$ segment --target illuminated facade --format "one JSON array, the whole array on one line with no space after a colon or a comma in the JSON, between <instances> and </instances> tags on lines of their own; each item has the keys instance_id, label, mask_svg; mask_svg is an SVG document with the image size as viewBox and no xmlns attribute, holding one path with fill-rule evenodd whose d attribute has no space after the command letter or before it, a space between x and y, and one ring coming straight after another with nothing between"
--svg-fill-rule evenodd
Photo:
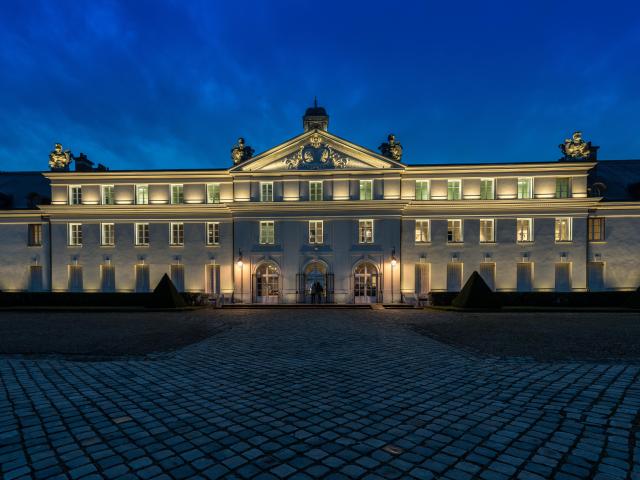
<instances>
[{"instance_id":1,"label":"illuminated facade","mask_svg":"<svg viewBox=\"0 0 640 480\"><path fill-rule=\"evenodd\" d=\"M58 145L50 157L51 171L41 174L3 174L5 185L18 176L40 182L48 178L51 200L30 208L13 205L0 211L0 235L4 243L0 255L0 290L150 291L166 272L180 290L221 295L232 302L309 302L316 296L327 302L413 302L430 291L458 291L474 269L497 291L582 291L636 289L640 283L640 201L633 197L633 181L640 181L639 161L595 161L596 149L578 136L562 145L564 159L554 162L462 165L410 164L403 162L402 147L391 135L379 154L329 133L325 109L315 106L307 110L302 134L258 155L240 139L232 151L233 166L227 169L140 171L112 171L88 168L86 156L76 158L76 171L69 171L71 156Z\"/></svg>"}]
</instances>

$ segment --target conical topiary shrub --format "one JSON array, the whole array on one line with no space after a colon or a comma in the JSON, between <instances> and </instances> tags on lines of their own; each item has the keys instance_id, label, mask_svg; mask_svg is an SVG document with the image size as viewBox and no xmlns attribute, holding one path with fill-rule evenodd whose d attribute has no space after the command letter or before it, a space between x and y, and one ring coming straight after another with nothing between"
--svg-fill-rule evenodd
<instances>
[{"instance_id":1,"label":"conical topiary shrub","mask_svg":"<svg viewBox=\"0 0 640 480\"><path fill-rule=\"evenodd\" d=\"M474 271L464 286L461 292L456 296L452 302L452 306L459 308L483 308L487 309L500 308L501 306L500 302L496 295L488 286L476 270Z\"/></svg>"},{"instance_id":2,"label":"conical topiary shrub","mask_svg":"<svg viewBox=\"0 0 640 480\"><path fill-rule=\"evenodd\" d=\"M167 274L165 273L153 291L154 300L152 306L166 308L174 308L185 307L186 304L183 298L180 294Z\"/></svg>"}]
</instances>

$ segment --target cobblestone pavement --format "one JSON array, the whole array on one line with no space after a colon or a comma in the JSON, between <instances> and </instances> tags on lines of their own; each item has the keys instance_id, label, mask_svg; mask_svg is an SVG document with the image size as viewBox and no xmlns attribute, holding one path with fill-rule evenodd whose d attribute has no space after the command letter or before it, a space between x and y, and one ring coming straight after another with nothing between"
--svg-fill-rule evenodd
<instances>
[{"instance_id":1,"label":"cobblestone pavement","mask_svg":"<svg viewBox=\"0 0 640 480\"><path fill-rule=\"evenodd\" d=\"M411 311L235 311L209 313L235 325L231 329L177 352L138 359L98 362L79 362L60 359L0 359L0 458L2 479L29 478L172 478L305 479L312 478L521 479L640 478L640 386L638 365L579 363L542 364L531 361L478 358L417 334L407 325L418 313Z\"/></svg>"}]
</instances>

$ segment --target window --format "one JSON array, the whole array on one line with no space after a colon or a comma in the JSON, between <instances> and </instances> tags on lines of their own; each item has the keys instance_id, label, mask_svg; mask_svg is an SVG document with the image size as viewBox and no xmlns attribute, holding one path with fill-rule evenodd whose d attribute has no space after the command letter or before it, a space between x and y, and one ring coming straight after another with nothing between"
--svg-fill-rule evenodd
<instances>
[{"instance_id":1,"label":"window","mask_svg":"<svg viewBox=\"0 0 640 480\"><path fill-rule=\"evenodd\" d=\"M78 223L70 223L69 226L69 233L68 244L71 246L82 246L82 225Z\"/></svg>"},{"instance_id":2,"label":"window","mask_svg":"<svg viewBox=\"0 0 640 480\"><path fill-rule=\"evenodd\" d=\"M149 223L135 223L135 245L140 246L145 246L149 245Z\"/></svg>"},{"instance_id":3,"label":"window","mask_svg":"<svg viewBox=\"0 0 640 480\"><path fill-rule=\"evenodd\" d=\"M415 243L426 243L430 242L430 220L415 220Z\"/></svg>"},{"instance_id":4,"label":"window","mask_svg":"<svg viewBox=\"0 0 640 480\"><path fill-rule=\"evenodd\" d=\"M359 185L359 200L372 200L373 180L360 180Z\"/></svg>"},{"instance_id":5,"label":"window","mask_svg":"<svg viewBox=\"0 0 640 480\"><path fill-rule=\"evenodd\" d=\"M68 287L69 291L76 292L81 292L83 289L83 271L81 265L73 264L75 265L69 265L69 270Z\"/></svg>"},{"instance_id":6,"label":"window","mask_svg":"<svg viewBox=\"0 0 640 480\"><path fill-rule=\"evenodd\" d=\"M215 204L220 203L220 184L216 183L207 184L207 203L211 204Z\"/></svg>"},{"instance_id":7,"label":"window","mask_svg":"<svg viewBox=\"0 0 640 480\"><path fill-rule=\"evenodd\" d=\"M112 205L115 203L114 198L114 186L112 185L103 185L101 188L101 200L103 205Z\"/></svg>"},{"instance_id":8,"label":"window","mask_svg":"<svg viewBox=\"0 0 640 480\"><path fill-rule=\"evenodd\" d=\"M273 182L260 182L260 202L273 202Z\"/></svg>"},{"instance_id":9,"label":"window","mask_svg":"<svg viewBox=\"0 0 640 480\"><path fill-rule=\"evenodd\" d=\"M555 264L555 292L568 292L572 290L571 266L571 262L561 262Z\"/></svg>"},{"instance_id":10,"label":"window","mask_svg":"<svg viewBox=\"0 0 640 480\"><path fill-rule=\"evenodd\" d=\"M568 198L571 196L570 179L566 177L564 178L556 178L556 198Z\"/></svg>"},{"instance_id":11,"label":"window","mask_svg":"<svg viewBox=\"0 0 640 480\"><path fill-rule=\"evenodd\" d=\"M34 291L36 292L43 291L43 269L42 265L31 265L29 269L29 288L28 286L29 291Z\"/></svg>"},{"instance_id":12,"label":"window","mask_svg":"<svg viewBox=\"0 0 640 480\"><path fill-rule=\"evenodd\" d=\"M430 192L429 187L429 180L417 180L415 187L415 200L429 200L429 196Z\"/></svg>"},{"instance_id":13,"label":"window","mask_svg":"<svg viewBox=\"0 0 640 480\"><path fill-rule=\"evenodd\" d=\"M480 179L480 200L492 200L495 198L494 189L494 179Z\"/></svg>"},{"instance_id":14,"label":"window","mask_svg":"<svg viewBox=\"0 0 640 480\"><path fill-rule=\"evenodd\" d=\"M463 264L459 262L451 262L447 264L447 281L446 286L448 292L457 292L461 291L462 287L462 282Z\"/></svg>"},{"instance_id":15,"label":"window","mask_svg":"<svg viewBox=\"0 0 640 480\"><path fill-rule=\"evenodd\" d=\"M561 217L555 219L555 242L568 242L572 241L572 219L569 217Z\"/></svg>"},{"instance_id":16,"label":"window","mask_svg":"<svg viewBox=\"0 0 640 480\"><path fill-rule=\"evenodd\" d=\"M101 272L101 290L104 292L115 292L115 266L109 263L100 266Z\"/></svg>"},{"instance_id":17,"label":"window","mask_svg":"<svg viewBox=\"0 0 640 480\"><path fill-rule=\"evenodd\" d=\"M517 292L528 292L532 291L533 287L533 262L518 262L517 265Z\"/></svg>"},{"instance_id":18,"label":"window","mask_svg":"<svg viewBox=\"0 0 640 480\"><path fill-rule=\"evenodd\" d=\"M184 269L184 264L171 264L170 267L171 280L174 285L179 292L184 291L184 278L185 274Z\"/></svg>"},{"instance_id":19,"label":"window","mask_svg":"<svg viewBox=\"0 0 640 480\"><path fill-rule=\"evenodd\" d=\"M605 241L605 217L592 217L588 219L588 237L589 241Z\"/></svg>"},{"instance_id":20,"label":"window","mask_svg":"<svg viewBox=\"0 0 640 480\"><path fill-rule=\"evenodd\" d=\"M313 220L309 222L309 244L323 244L323 220Z\"/></svg>"},{"instance_id":21,"label":"window","mask_svg":"<svg viewBox=\"0 0 640 480\"><path fill-rule=\"evenodd\" d=\"M604 262L595 261L597 262L588 262L587 267L587 279L588 287L589 291L605 291L604 272Z\"/></svg>"},{"instance_id":22,"label":"window","mask_svg":"<svg viewBox=\"0 0 640 480\"><path fill-rule=\"evenodd\" d=\"M42 246L42 224L28 224L28 246Z\"/></svg>"},{"instance_id":23,"label":"window","mask_svg":"<svg viewBox=\"0 0 640 480\"><path fill-rule=\"evenodd\" d=\"M137 292L150 292L150 273L148 264L136 264L135 267L135 279L136 283L135 290Z\"/></svg>"},{"instance_id":24,"label":"window","mask_svg":"<svg viewBox=\"0 0 640 480\"><path fill-rule=\"evenodd\" d=\"M275 232L274 221L260 221L259 242L261 244L275 244Z\"/></svg>"},{"instance_id":25,"label":"window","mask_svg":"<svg viewBox=\"0 0 640 480\"><path fill-rule=\"evenodd\" d=\"M80 186L70 186L69 189L69 204L74 205L80 205L82 202L82 187Z\"/></svg>"},{"instance_id":26,"label":"window","mask_svg":"<svg viewBox=\"0 0 640 480\"><path fill-rule=\"evenodd\" d=\"M495 242L495 229L494 227L495 223L495 219L480 219L480 228L479 235L480 243L491 243Z\"/></svg>"},{"instance_id":27,"label":"window","mask_svg":"<svg viewBox=\"0 0 640 480\"><path fill-rule=\"evenodd\" d=\"M184 223L180 222L170 223L170 244L174 246L180 246L184 245Z\"/></svg>"},{"instance_id":28,"label":"window","mask_svg":"<svg viewBox=\"0 0 640 480\"><path fill-rule=\"evenodd\" d=\"M532 226L533 220L529 218L518 218L516 222L516 228L517 226L516 235L516 242L529 242L533 241L533 233Z\"/></svg>"},{"instance_id":29,"label":"window","mask_svg":"<svg viewBox=\"0 0 640 480\"><path fill-rule=\"evenodd\" d=\"M492 291L495 291L496 267L496 262L481 262L480 264L479 273L481 277Z\"/></svg>"},{"instance_id":30,"label":"window","mask_svg":"<svg viewBox=\"0 0 640 480\"><path fill-rule=\"evenodd\" d=\"M148 193L149 191L148 185L136 185L136 204L143 205L145 205L149 203Z\"/></svg>"},{"instance_id":31,"label":"window","mask_svg":"<svg viewBox=\"0 0 640 480\"><path fill-rule=\"evenodd\" d=\"M206 264L206 293L216 295L220 295L220 265L216 264Z\"/></svg>"},{"instance_id":32,"label":"window","mask_svg":"<svg viewBox=\"0 0 640 480\"><path fill-rule=\"evenodd\" d=\"M310 181L309 184L309 197L310 201L323 201L323 181Z\"/></svg>"},{"instance_id":33,"label":"window","mask_svg":"<svg viewBox=\"0 0 640 480\"><path fill-rule=\"evenodd\" d=\"M447 200L461 200L461 180L447 180Z\"/></svg>"},{"instance_id":34,"label":"window","mask_svg":"<svg viewBox=\"0 0 640 480\"><path fill-rule=\"evenodd\" d=\"M374 229L373 220L359 220L359 233L358 237L359 239L359 243L364 244L370 244L374 242Z\"/></svg>"},{"instance_id":35,"label":"window","mask_svg":"<svg viewBox=\"0 0 640 480\"><path fill-rule=\"evenodd\" d=\"M101 245L106 246L113 246L115 242L114 227L114 223L101 223Z\"/></svg>"},{"instance_id":36,"label":"window","mask_svg":"<svg viewBox=\"0 0 640 480\"><path fill-rule=\"evenodd\" d=\"M206 224L207 234L207 245L218 245L220 241L220 224L217 222L209 222Z\"/></svg>"},{"instance_id":37,"label":"window","mask_svg":"<svg viewBox=\"0 0 640 480\"><path fill-rule=\"evenodd\" d=\"M176 185L171 185L171 204L180 204L184 203L184 186L181 184L174 184Z\"/></svg>"},{"instance_id":38,"label":"window","mask_svg":"<svg viewBox=\"0 0 640 480\"><path fill-rule=\"evenodd\" d=\"M530 199L534 196L532 194L533 192L532 185L533 181L531 177L520 177L517 181L517 199Z\"/></svg>"},{"instance_id":39,"label":"window","mask_svg":"<svg viewBox=\"0 0 640 480\"><path fill-rule=\"evenodd\" d=\"M458 219L457 219L447 221L448 225L447 241L450 243L459 243L463 241L462 228L462 220Z\"/></svg>"}]
</instances>

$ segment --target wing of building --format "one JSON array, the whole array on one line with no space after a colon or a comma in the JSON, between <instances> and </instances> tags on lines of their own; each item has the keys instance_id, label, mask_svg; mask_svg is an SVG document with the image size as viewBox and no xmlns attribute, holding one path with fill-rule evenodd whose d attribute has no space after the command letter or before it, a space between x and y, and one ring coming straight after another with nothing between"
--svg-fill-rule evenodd
<instances>
[{"instance_id":1,"label":"wing of building","mask_svg":"<svg viewBox=\"0 0 640 480\"><path fill-rule=\"evenodd\" d=\"M238 302L412 302L432 291L458 291L475 269L496 291L588 291L636 289L640 283L640 160L596 160L596 150L577 133L562 146L563 158L552 162L497 164L415 165L402 158L402 147L391 134L378 153L329 133L327 111L315 105L305 112L302 134L256 156L241 138L233 148L229 169L129 171L111 171L100 165L96 168L83 154L75 159L58 144L50 156L50 172L0 173L0 289L7 291L38 290L65 291L150 291L166 272L179 290L217 295Z\"/></svg>"}]
</instances>

